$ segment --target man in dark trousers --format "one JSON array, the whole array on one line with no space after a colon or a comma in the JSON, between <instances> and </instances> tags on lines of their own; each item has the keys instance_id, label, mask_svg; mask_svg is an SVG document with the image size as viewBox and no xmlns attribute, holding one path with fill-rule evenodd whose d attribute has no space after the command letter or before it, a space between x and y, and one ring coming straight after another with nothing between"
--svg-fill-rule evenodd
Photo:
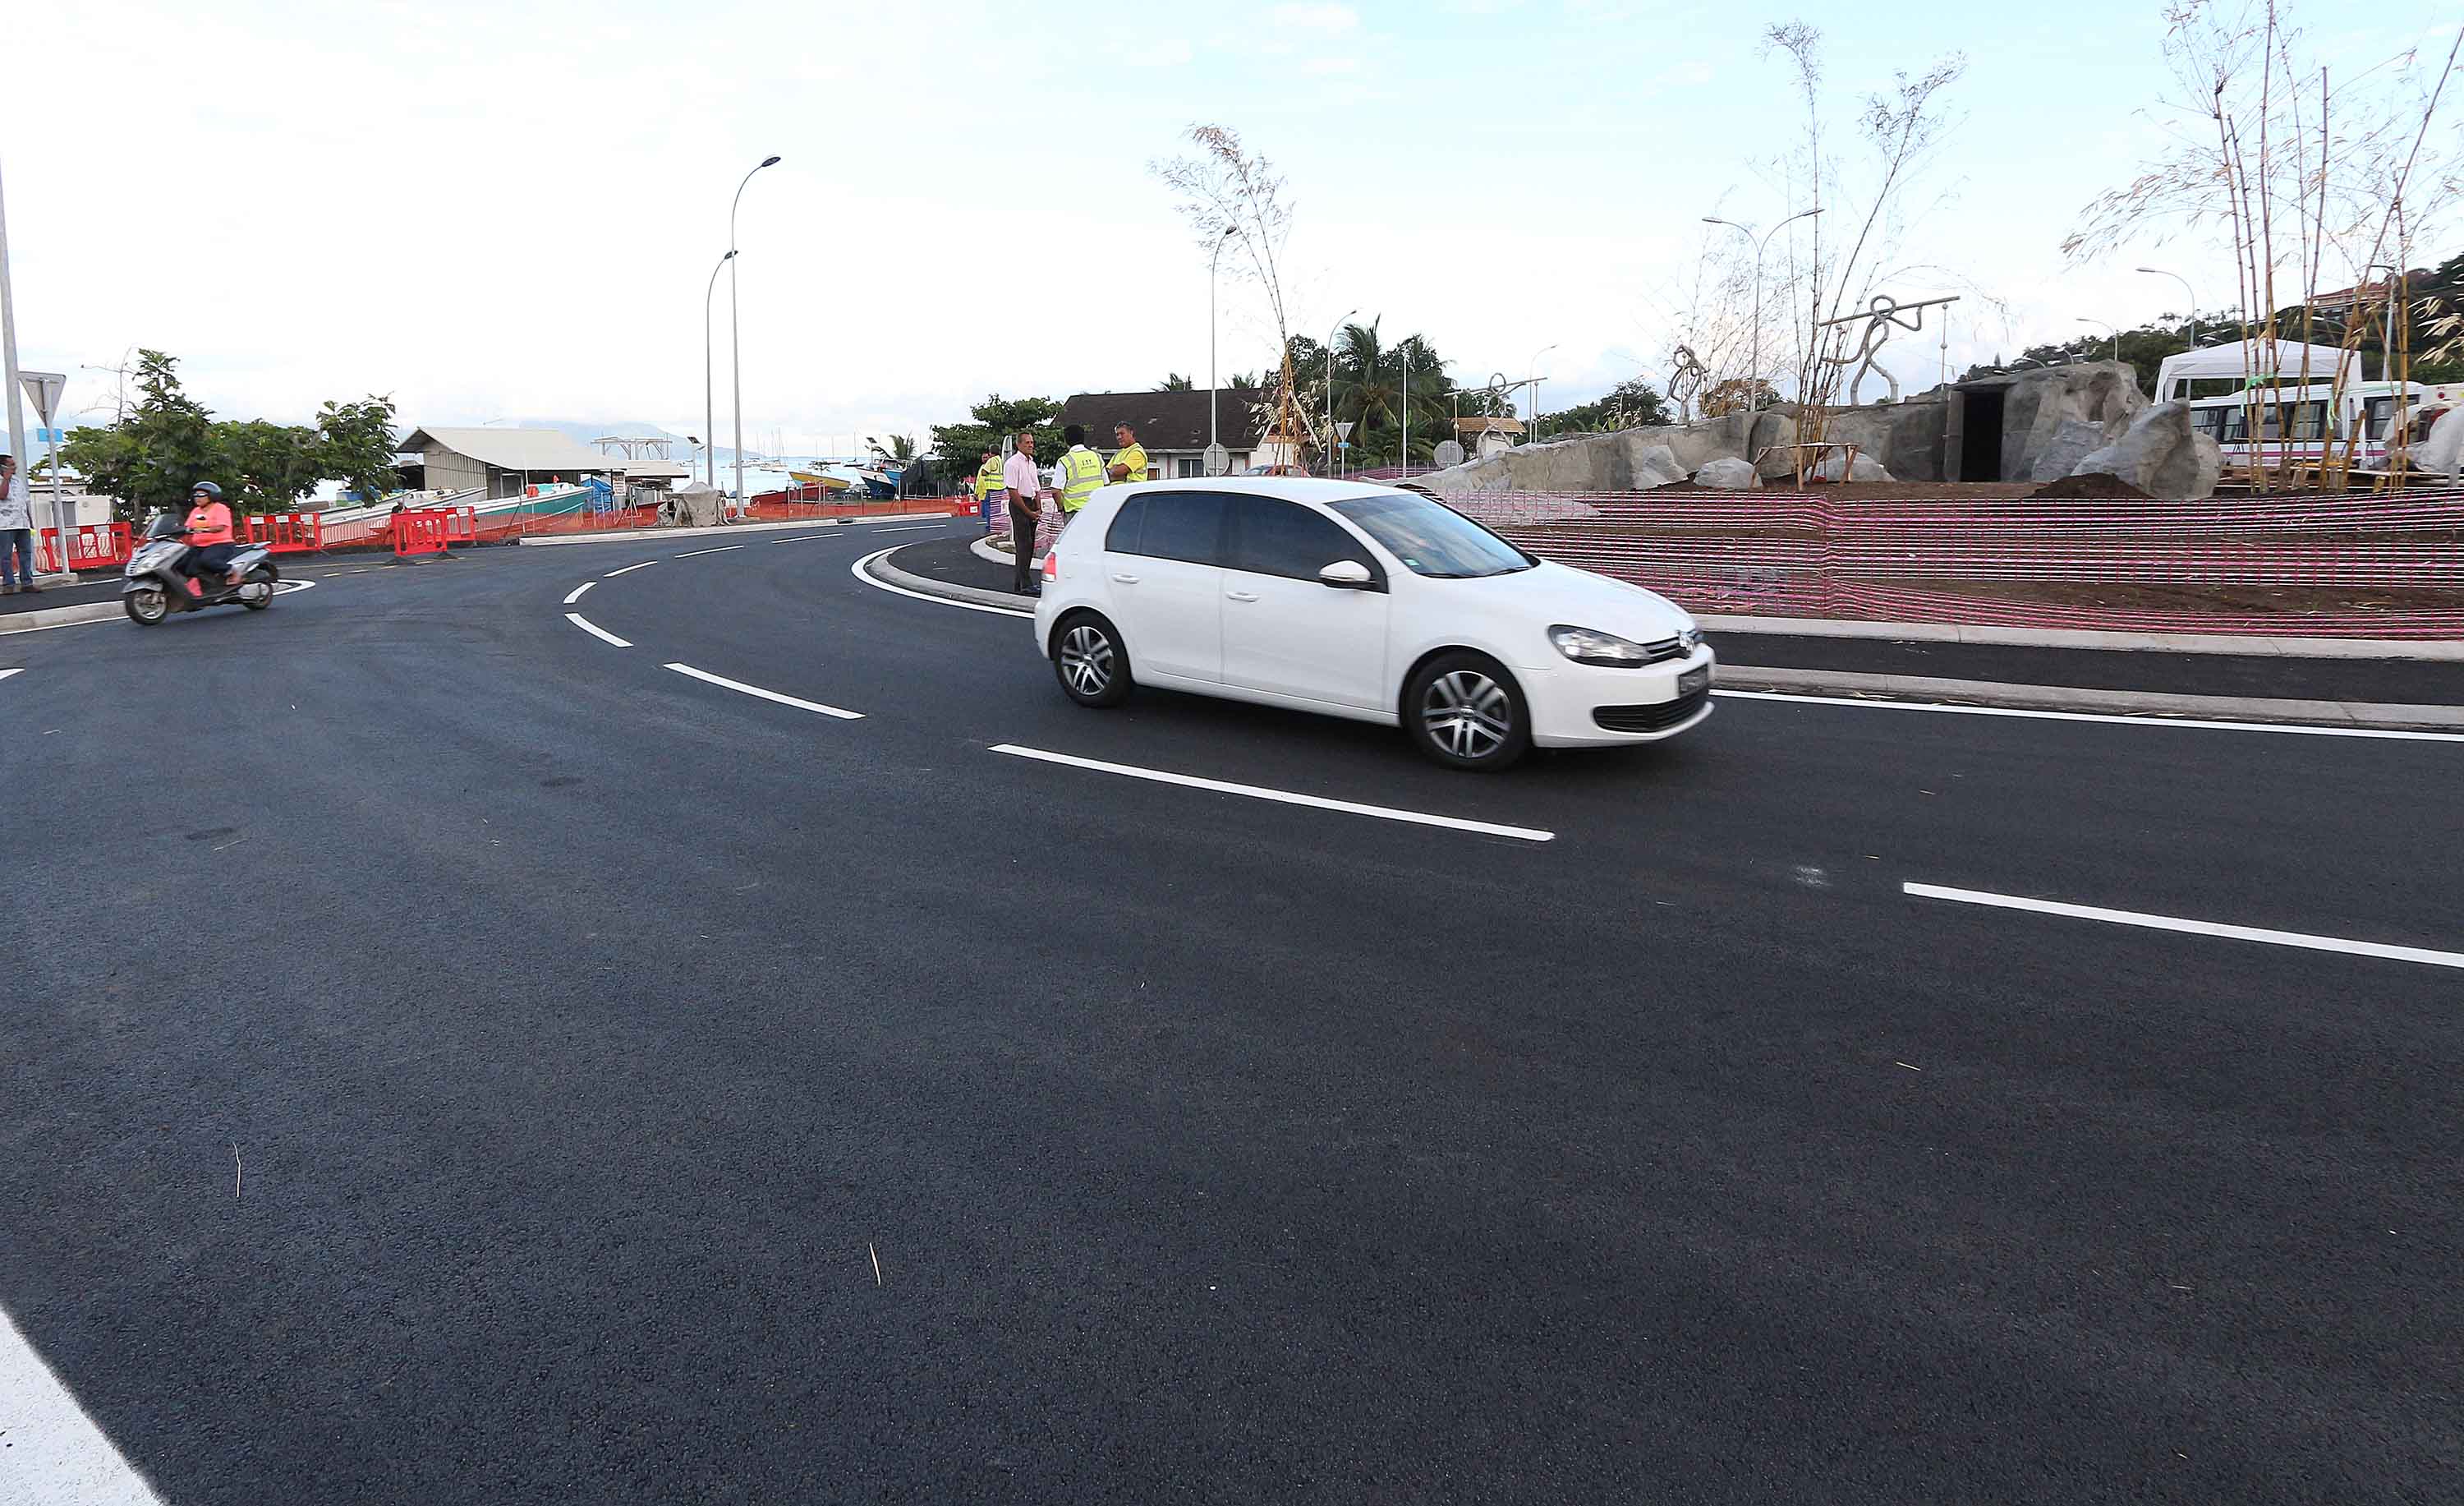
<instances>
[{"instance_id":1,"label":"man in dark trousers","mask_svg":"<svg viewBox=\"0 0 2464 1506\"><path fill-rule=\"evenodd\" d=\"M1003 475L1013 543L1013 591L1020 594L1038 594L1033 576L1035 545L1041 508L1042 476L1035 461L1035 439L1031 432L1022 432L1017 437L1017 450L1004 460Z\"/></svg>"}]
</instances>

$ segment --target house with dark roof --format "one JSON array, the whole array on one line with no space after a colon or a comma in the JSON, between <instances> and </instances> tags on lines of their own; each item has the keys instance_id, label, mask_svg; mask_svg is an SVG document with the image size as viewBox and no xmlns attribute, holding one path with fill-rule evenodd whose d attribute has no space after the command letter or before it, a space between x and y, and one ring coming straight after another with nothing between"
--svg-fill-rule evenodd
<instances>
[{"instance_id":1,"label":"house with dark roof","mask_svg":"<svg viewBox=\"0 0 2464 1506\"><path fill-rule=\"evenodd\" d=\"M1250 465L1264 427L1254 410L1265 397L1259 390L1225 388L1214 392L1207 389L1073 394L1064 403L1057 423L1083 425L1089 445L1110 454L1115 448L1113 427L1120 422L1131 423L1153 466L1149 478L1162 479L1202 476L1204 456L1211 431L1227 452L1227 473L1238 474Z\"/></svg>"}]
</instances>

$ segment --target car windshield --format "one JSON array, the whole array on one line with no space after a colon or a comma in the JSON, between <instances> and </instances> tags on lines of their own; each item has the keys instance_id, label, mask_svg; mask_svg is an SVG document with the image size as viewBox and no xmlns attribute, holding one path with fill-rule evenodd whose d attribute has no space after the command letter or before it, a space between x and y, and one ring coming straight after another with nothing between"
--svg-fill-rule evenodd
<instances>
[{"instance_id":1,"label":"car windshield","mask_svg":"<svg viewBox=\"0 0 2464 1506\"><path fill-rule=\"evenodd\" d=\"M1457 512L1411 493L1386 493L1335 501L1330 504L1337 514L1357 525L1415 573L1429 578L1457 579L1491 576L1531 568L1536 562L1486 528Z\"/></svg>"}]
</instances>

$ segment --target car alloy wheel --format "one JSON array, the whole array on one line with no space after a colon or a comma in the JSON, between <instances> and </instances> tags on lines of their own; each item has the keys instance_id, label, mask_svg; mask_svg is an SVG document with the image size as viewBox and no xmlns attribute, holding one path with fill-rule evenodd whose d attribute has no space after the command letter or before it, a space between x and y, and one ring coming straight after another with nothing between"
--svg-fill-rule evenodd
<instances>
[{"instance_id":1,"label":"car alloy wheel","mask_svg":"<svg viewBox=\"0 0 2464 1506\"><path fill-rule=\"evenodd\" d=\"M1069 686L1086 698L1101 698L1111 684L1115 655L1110 637L1092 624L1082 623L1069 629L1063 636L1060 658L1061 671Z\"/></svg>"},{"instance_id":2,"label":"car alloy wheel","mask_svg":"<svg viewBox=\"0 0 2464 1506\"><path fill-rule=\"evenodd\" d=\"M1422 719L1430 737L1444 752L1468 763L1493 757L1511 738L1514 730L1513 706L1508 693L1488 675L1473 669L1459 669L1440 675L1431 682L1422 699Z\"/></svg>"}]
</instances>

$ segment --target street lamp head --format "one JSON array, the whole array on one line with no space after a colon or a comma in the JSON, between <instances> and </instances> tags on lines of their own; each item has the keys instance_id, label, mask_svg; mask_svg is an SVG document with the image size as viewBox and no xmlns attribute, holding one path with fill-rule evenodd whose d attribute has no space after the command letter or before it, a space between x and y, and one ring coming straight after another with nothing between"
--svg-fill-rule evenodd
<instances>
[{"instance_id":1,"label":"street lamp head","mask_svg":"<svg viewBox=\"0 0 2464 1506\"><path fill-rule=\"evenodd\" d=\"M721 261L735 258L738 254L737 249L731 249L723 255Z\"/></svg>"},{"instance_id":2,"label":"street lamp head","mask_svg":"<svg viewBox=\"0 0 2464 1506\"><path fill-rule=\"evenodd\" d=\"M1703 216L1701 222L1709 224L1722 225L1727 225L1733 223L1715 216Z\"/></svg>"},{"instance_id":3,"label":"street lamp head","mask_svg":"<svg viewBox=\"0 0 2464 1506\"><path fill-rule=\"evenodd\" d=\"M778 155L771 155L763 160L759 166L764 168L778 164L782 159Z\"/></svg>"},{"instance_id":4,"label":"street lamp head","mask_svg":"<svg viewBox=\"0 0 2464 1506\"><path fill-rule=\"evenodd\" d=\"M2143 266L2135 269L2138 273L2157 275L2170 275L2165 273L2160 269Z\"/></svg>"}]
</instances>

